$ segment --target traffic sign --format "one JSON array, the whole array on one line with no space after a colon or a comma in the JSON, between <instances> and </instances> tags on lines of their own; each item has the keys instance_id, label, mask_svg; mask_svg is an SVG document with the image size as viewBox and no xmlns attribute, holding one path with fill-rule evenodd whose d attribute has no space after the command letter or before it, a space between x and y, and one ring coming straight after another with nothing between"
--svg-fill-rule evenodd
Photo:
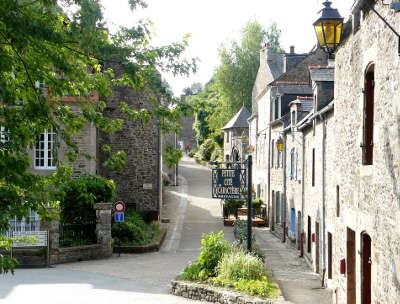
<instances>
[{"instance_id":1,"label":"traffic sign","mask_svg":"<svg viewBox=\"0 0 400 304\"><path fill-rule=\"evenodd\" d=\"M115 212L114 215L114 221L117 222L124 222L124 212Z\"/></svg>"},{"instance_id":2,"label":"traffic sign","mask_svg":"<svg viewBox=\"0 0 400 304\"><path fill-rule=\"evenodd\" d=\"M126 206L124 202L122 201L117 201L116 203L115 201L113 208L115 212L124 212L126 208Z\"/></svg>"}]
</instances>

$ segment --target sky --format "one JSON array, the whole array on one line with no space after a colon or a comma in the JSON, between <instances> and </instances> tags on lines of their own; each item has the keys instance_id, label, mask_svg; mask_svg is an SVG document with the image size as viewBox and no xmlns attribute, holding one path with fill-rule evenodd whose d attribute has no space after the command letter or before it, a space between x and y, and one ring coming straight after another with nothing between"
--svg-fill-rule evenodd
<instances>
[{"instance_id":1,"label":"sky","mask_svg":"<svg viewBox=\"0 0 400 304\"><path fill-rule=\"evenodd\" d=\"M318 12L322 7L322 0L190 0L147 0L148 7L144 9L139 9L132 12L129 8L128 0L101 0L104 10L104 16L111 28L118 25L127 26L132 26L142 19L147 19L153 21L155 34L152 44L157 45L163 45L182 40L185 34L190 34L189 46L185 54L187 58L199 57L198 69L197 73L188 77L175 77L169 74L163 74L164 79L170 84L175 95L179 96L185 87L189 87L192 83L197 82L204 84L211 79L213 72L219 63L218 51L221 45L240 38L240 29L250 20L256 20L262 25L266 27L274 20L281 32L281 45L288 52L291 45L295 45L295 51L301 53L310 51L316 43L316 39L312 24L318 17ZM353 0L333 0L332 7L339 9L340 14L347 20Z\"/></svg>"}]
</instances>

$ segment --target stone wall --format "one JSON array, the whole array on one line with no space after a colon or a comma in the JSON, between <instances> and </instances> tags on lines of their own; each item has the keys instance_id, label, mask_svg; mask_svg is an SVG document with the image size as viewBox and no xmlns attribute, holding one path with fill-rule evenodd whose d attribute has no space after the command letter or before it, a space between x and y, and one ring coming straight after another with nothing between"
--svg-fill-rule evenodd
<instances>
[{"instance_id":1,"label":"stone wall","mask_svg":"<svg viewBox=\"0 0 400 304\"><path fill-rule=\"evenodd\" d=\"M196 149L197 145L195 133L194 129L193 128L194 118L193 116L191 117L182 117L181 121L181 125L182 127L180 132L178 136L178 143L179 141L183 142L183 145L184 151L188 143L190 145L190 149Z\"/></svg>"},{"instance_id":2,"label":"stone wall","mask_svg":"<svg viewBox=\"0 0 400 304\"><path fill-rule=\"evenodd\" d=\"M116 183L118 195L129 207L154 213L157 219L158 207L158 190L157 192L158 180L157 167L159 158L157 146L158 130L155 118L149 124L145 124L140 121L131 121L120 111L120 102L125 101L129 107L136 110L147 109L152 113L151 98L151 94L148 90L138 93L134 92L131 88L123 87L114 87L114 95L106 100L107 106L104 112L105 117L112 119L119 119L121 118L125 120L122 130L110 135L103 133L99 133L99 138L102 143L110 145L113 152L122 150L127 154L126 165L121 172L110 171L102 165L108 156L100 150L99 155L99 171L100 175L113 179ZM112 67L117 76L122 73L121 67L117 66Z\"/></svg>"},{"instance_id":3,"label":"stone wall","mask_svg":"<svg viewBox=\"0 0 400 304\"><path fill-rule=\"evenodd\" d=\"M400 99L399 90L400 60L398 54L398 39L373 12L365 14L359 29L350 35L337 52L335 66L335 124L336 139L333 143L336 147L337 182L340 187L340 216L337 220L335 241L338 251L335 256L346 258L346 231L347 227L356 232L356 299L361 300L361 254L361 233L368 233L372 241L372 255L371 259L372 275L372 303L397 303L400 298L400 169ZM371 62L375 64L373 165L363 167L361 149L363 121L363 103L364 75L366 68ZM378 1L374 6L396 30L400 27L400 16ZM347 295L346 277L335 273L333 286L338 289L339 303L345 303Z\"/></svg>"},{"instance_id":4,"label":"stone wall","mask_svg":"<svg viewBox=\"0 0 400 304\"><path fill-rule=\"evenodd\" d=\"M271 304L275 302L267 299L256 298L249 296L243 295L236 292L225 290L221 288L213 287L208 285L196 283L187 282L179 281L171 281L171 294L194 300L203 301L222 304Z\"/></svg>"}]
</instances>

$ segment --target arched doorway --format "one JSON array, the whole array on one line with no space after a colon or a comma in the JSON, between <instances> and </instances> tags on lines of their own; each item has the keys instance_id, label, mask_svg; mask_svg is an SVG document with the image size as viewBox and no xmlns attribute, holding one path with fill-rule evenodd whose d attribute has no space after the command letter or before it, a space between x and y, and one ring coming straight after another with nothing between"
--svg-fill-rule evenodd
<instances>
[{"instance_id":1,"label":"arched doorway","mask_svg":"<svg viewBox=\"0 0 400 304\"><path fill-rule=\"evenodd\" d=\"M361 261L361 304L371 304L371 261L371 240L370 236L366 233L361 233L361 251L362 249L361 256L362 254Z\"/></svg>"}]
</instances>

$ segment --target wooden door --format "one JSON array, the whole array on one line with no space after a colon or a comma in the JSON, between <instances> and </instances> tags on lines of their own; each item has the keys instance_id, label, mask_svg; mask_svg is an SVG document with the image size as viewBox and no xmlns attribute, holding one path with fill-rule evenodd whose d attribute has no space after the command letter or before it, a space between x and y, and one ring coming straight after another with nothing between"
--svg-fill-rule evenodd
<instances>
[{"instance_id":1,"label":"wooden door","mask_svg":"<svg viewBox=\"0 0 400 304\"><path fill-rule=\"evenodd\" d=\"M332 279L332 234L328 232L328 279Z\"/></svg>"},{"instance_id":2,"label":"wooden door","mask_svg":"<svg viewBox=\"0 0 400 304\"><path fill-rule=\"evenodd\" d=\"M319 235L320 237L319 228L319 224L317 221L315 224L315 261L316 273L319 273L320 269L320 250Z\"/></svg>"},{"instance_id":3,"label":"wooden door","mask_svg":"<svg viewBox=\"0 0 400 304\"><path fill-rule=\"evenodd\" d=\"M361 238L362 248L361 271L361 280L362 278L361 287L361 304L371 304L371 239L369 235L365 233L363 233Z\"/></svg>"},{"instance_id":4,"label":"wooden door","mask_svg":"<svg viewBox=\"0 0 400 304\"><path fill-rule=\"evenodd\" d=\"M356 253L355 236L355 232L347 227L347 304L356 304Z\"/></svg>"}]
</instances>

